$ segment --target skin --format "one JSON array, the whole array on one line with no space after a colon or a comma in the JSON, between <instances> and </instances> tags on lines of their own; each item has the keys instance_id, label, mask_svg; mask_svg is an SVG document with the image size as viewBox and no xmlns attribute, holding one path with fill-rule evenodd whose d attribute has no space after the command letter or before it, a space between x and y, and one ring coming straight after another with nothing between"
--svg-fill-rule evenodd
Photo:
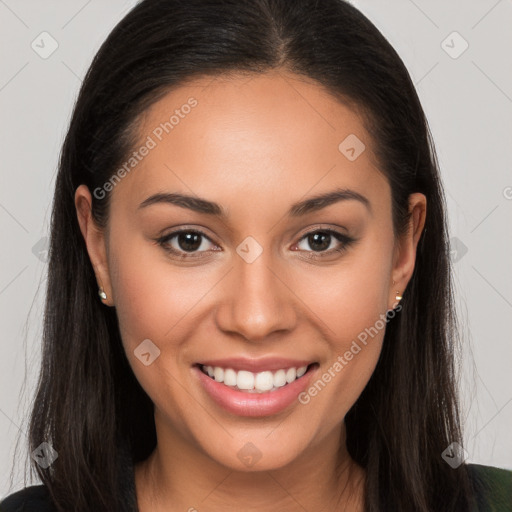
<instances>
[{"instance_id":1,"label":"skin","mask_svg":"<svg viewBox=\"0 0 512 512\"><path fill-rule=\"evenodd\" d=\"M417 246L425 222L426 198L422 193L410 195L410 231L399 241L393 237L390 185L379 170L371 148L375 146L356 111L339 102L316 83L280 70L249 77L196 79L167 94L146 112L139 128L141 142L192 95L199 103L112 191L109 222L105 231L98 228L91 215L91 193L84 184L76 190L75 201L78 219L98 281L108 295L103 304L116 308L126 354L137 378L154 403L158 445L150 457L136 467L135 480L140 511L302 511L363 510L364 471L351 458L346 450L344 417L364 389L378 361L385 329L381 329L306 406L297 402L281 413L261 418L245 418L223 411L202 389L190 368L200 360L238 356L253 358L280 356L318 361L319 376L350 348L352 341L396 304L396 291L403 292L413 273ZM156 192L181 192L219 203L229 213L225 220L162 202L139 210L140 203ZM206 234L199 249L205 257L182 262L154 240L181 227L199 229ZM296 219L285 214L294 202L340 187L357 191L370 201L371 211L356 200L341 201ZM333 236L321 250L303 235L329 228L357 239L343 251L312 260L306 256L342 246ZM355 161L349 161L337 147L350 134L355 134L367 147ZM143 366L133 352L144 339L150 339L162 351L150 366ZM264 252L249 264L235 250L248 235L256 239ZM261 452L261 459L252 467L245 466L236 454L249 441ZM176 236L171 245L186 254Z\"/></svg>"}]
</instances>

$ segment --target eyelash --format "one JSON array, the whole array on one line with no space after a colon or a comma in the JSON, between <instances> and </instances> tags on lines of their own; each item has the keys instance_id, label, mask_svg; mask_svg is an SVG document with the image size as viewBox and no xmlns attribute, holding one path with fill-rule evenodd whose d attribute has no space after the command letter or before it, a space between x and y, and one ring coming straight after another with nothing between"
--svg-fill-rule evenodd
<instances>
[{"instance_id":1,"label":"eyelash","mask_svg":"<svg viewBox=\"0 0 512 512\"><path fill-rule=\"evenodd\" d=\"M209 242L214 243L206 234L199 230L193 229L181 229L165 235L155 240L158 245L162 247L165 251L178 257L179 259L184 260L195 258L204 258L203 254L208 251L204 251L193 253L188 253L179 251L171 247L169 243L172 239L183 233L194 234L199 235L207 239ZM310 236L317 233L324 233L332 236L342 243L340 247L326 251L316 252L318 251L305 251L308 253L313 253L306 257L312 259L320 259L328 255L336 253L342 254L357 240L353 238L331 229L316 229L305 234L299 239L298 243Z\"/></svg>"}]
</instances>

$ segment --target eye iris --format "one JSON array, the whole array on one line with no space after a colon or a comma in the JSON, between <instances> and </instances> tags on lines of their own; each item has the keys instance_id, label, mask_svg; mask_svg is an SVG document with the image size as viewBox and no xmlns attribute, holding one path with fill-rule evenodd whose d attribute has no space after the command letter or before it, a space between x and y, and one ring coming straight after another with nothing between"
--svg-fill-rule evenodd
<instances>
[{"instance_id":1,"label":"eye iris","mask_svg":"<svg viewBox=\"0 0 512 512\"><path fill-rule=\"evenodd\" d=\"M318 232L308 236L308 242L314 251L321 251L329 248L331 235L327 233L322 232ZM322 246L315 248L315 244L319 243L319 241Z\"/></svg>"},{"instance_id":2,"label":"eye iris","mask_svg":"<svg viewBox=\"0 0 512 512\"><path fill-rule=\"evenodd\" d=\"M178 244L180 248L185 251L193 251L198 249L201 244L201 236L200 234L188 232L189 233L180 233L178 236Z\"/></svg>"}]
</instances>

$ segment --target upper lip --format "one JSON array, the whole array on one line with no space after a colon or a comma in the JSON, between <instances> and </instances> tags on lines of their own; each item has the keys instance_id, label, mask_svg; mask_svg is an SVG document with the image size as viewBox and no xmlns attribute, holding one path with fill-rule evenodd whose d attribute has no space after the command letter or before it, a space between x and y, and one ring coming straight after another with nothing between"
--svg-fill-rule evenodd
<instances>
[{"instance_id":1,"label":"upper lip","mask_svg":"<svg viewBox=\"0 0 512 512\"><path fill-rule=\"evenodd\" d=\"M249 371L255 373L266 371L276 371L282 369L286 369L294 367L298 368L312 364L315 361L309 360L302 360L278 357L255 359L251 359L240 357L236 357L233 358L205 360L198 363L197 364L204 366L220 367L224 369L230 368L236 371Z\"/></svg>"}]
</instances>

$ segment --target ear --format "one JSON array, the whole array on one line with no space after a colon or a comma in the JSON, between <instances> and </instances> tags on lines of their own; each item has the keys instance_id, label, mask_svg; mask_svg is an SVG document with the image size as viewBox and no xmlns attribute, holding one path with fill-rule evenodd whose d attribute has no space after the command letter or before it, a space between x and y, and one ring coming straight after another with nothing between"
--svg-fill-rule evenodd
<instances>
[{"instance_id":1,"label":"ear","mask_svg":"<svg viewBox=\"0 0 512 512\"><path fill-rule=\"evenodd\" d=\"M417 246L425 225L427 201L425 195L420 193L414 193L409 196L409 211L411 215L407 231L398 242L395 248L394 260L391 280L390 285L391 289L393 306L397 303L395 296L397 291L402 295L408 284L412 276L415 266Z\"/></svg>"},{"instance_id":2,"label":"ear","mask_svg":"<svg viewBox=\"0 0 512 512\"><path fill-rule=\"evenodd\" d=\"M110 306L114 305L109 271L107 245L104 230L98 227L92 215L92 200L90 192L87 186L82 184L75 190L75 205L81 232L86 244L89 257L95 273L98 284L98 288L102 287L108 297L104 299L97 298L105 304Z\"/></svg>"}]
</instances>

